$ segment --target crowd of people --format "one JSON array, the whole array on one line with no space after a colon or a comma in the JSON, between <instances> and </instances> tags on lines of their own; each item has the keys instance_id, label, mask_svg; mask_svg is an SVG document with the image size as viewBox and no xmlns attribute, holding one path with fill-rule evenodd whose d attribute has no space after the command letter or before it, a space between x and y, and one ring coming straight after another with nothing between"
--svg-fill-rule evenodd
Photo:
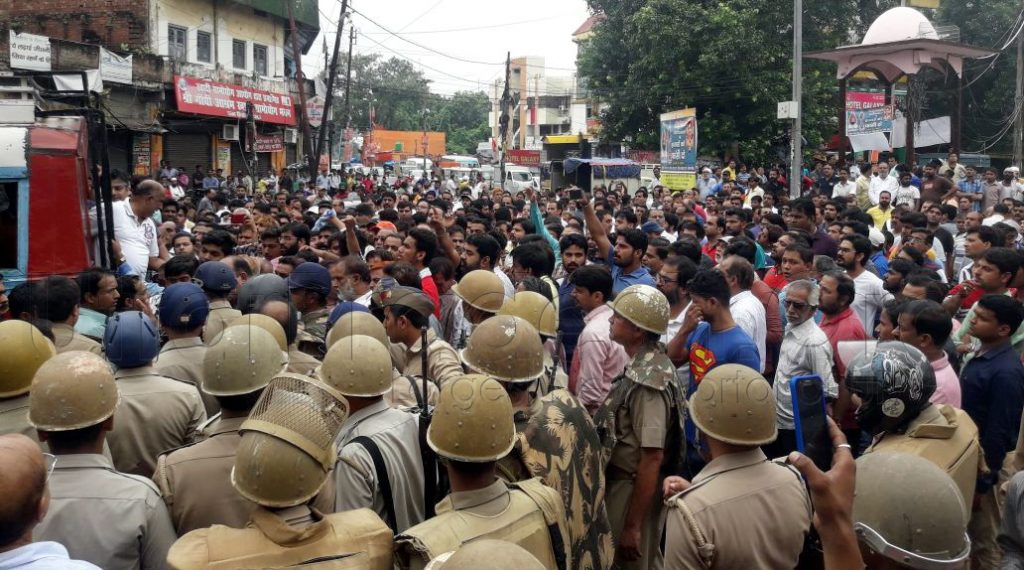
<instances>
[{"instance_id":1,"label":"crowd of people","mask_svg":"<svg viewBox=\"0 0 1024 570\"><path fill-rule=\"evenodd\" d=\"M801 174L800 196L791 196L784 167L752 168L734 161L702 169L693 188L672 192L655 172L651 186L507 190L435 171L418 180L326 171L307 178L288 171L256 178L162 165L152 178L113 174L113 265L0 287L0 568L267 568L315 564L348 568L818 568L1024 568L1024 249L1024 186L1016 171L964 165L952 154L922 166L823 157ZM793 379L812 378L829 448L814 450Z\"/></svg>"}]
</instances>

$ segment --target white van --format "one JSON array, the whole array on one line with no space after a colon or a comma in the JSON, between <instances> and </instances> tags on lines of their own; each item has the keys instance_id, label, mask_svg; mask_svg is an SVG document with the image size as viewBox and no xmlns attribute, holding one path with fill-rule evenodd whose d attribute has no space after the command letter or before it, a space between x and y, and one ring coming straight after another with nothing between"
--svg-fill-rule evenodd
<instances>
[{"instance_id":1,"label":"white van","mask_svg":"<svg viewBox=\"0 0 1024 570\"><path fill-rule=\"evenodd\" d=\"M505 178L503 188L508 191L514 193L525 190L528 187L534 186L536 189L537 185L534 176L529 167L521 166L507 165L505 168Z\"/></svg>"}]
</instances>

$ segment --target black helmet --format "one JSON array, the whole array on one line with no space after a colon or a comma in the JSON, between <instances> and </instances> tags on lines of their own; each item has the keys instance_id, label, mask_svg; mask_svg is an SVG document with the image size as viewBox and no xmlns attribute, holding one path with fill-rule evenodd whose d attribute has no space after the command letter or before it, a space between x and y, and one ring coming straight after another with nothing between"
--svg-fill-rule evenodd
<instances>
[{"instance_id":1,"label":"black helmet","mask_svg":"<svg viewBox=\"0 0 1024 570\"><path fill-rule=\"evenodd\" d=\"M879 343L873 352L857 357L849 364L846 374L846 384L849 390L861 398L862 402L855 415L861 428L873 434L897 430L919 414L929 403L929 399L936 390L936 381L934 372L927 358L916 348L905 343L892 341Z\"/></svg>"}]
</instances>

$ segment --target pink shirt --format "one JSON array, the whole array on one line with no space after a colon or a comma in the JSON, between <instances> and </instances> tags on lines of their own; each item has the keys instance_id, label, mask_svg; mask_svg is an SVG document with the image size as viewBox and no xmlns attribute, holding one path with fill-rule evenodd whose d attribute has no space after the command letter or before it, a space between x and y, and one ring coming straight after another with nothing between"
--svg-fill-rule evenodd
<instances>
[{"instance_id":1,"label":"pink shirt","mask_svg":"<svg viewBox=\"0 0 1024 570\"><path fill-rule=\"evenodd\" d=\"M610 318L614 312L606 305L602 305L584 316L585 326L580 335L570 371L570 386L574 388L574 392L586 408L593 410L602 405L610 389L612 380L624 371L629 359L623 347L610 339Z\"/></svg>"},{"instance_id":2,"label":"pink shirt","mask_svg":"<svg viewBox=\"0 0 1024 570\"><path fill-rule=\"evenodd\" d=\"M939 360L930 361L936 377L936 390L930 398L930 402L934 404L946 404L956 408L961 408L961 387L957 376L953 368L950 366L947 355L944 352Z\"/></svg>"}]
</instances>

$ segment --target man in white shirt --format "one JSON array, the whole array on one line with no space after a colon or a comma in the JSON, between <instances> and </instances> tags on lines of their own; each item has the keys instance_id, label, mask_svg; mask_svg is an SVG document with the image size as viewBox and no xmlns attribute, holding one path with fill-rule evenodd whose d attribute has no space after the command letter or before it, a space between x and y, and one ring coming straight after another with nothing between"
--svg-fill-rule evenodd
<instances>
[{"instance_id":1,"label":"man in white shirt","mask_svg":"<svg viewBox=\"0 0 1024 570\"><path fill-rule=\"evenodd\" d=\"M873 206L879 204L879 196L882 191L889 191L891 196L895 197L899 184L898 179L890 175L888 163L881 161L878 165L878 176L872 178L870 182L869 191L869 198Z\"/></svg>"},{"instance_id":2,"label":"man in white shirt","mask_svg":"<svg viewBox=\"0 0 1024 570\"><path fill-rule=\"evenodd\" d=\"M844 198L855 195L856 191L856 183L852 182L849 177L849 172L847 168L841 168L839 171L838 182L833 187L833 198Z\"/></svg>"},{"instance_id":3,"label":"man in white shirt","mask_svg":"<svg viewBox=\"0 0 1024 570\"><path fill-rule=\"evenodd\" d=\"M172 177L170 180L169 188L172 198L176 200L180 200L186 197L186 193L185 189L181 186L177 177Z\"/></svg>"},{"instance_id":4,"label":"man in white shirt","mask_svg":"<svg viewBox=\"0 0 1024 570\"><path fill-rule=\"evenodd\" d=\"M875 327L875 319L884 304L894 298L890 292L886 291L883 285L883 280L873 273L865 269L864 264L870 257L872 253L872 247L869 239L857 234L843 237L838 246L836 261L839 266L846 270L849 276L853 279L855 288L855 296L851 307L861 321L866 334L871 337Z\"/></svg>"},{"instance_id":5,"label":"man in white shirt","mask_svg":"<svg viewBox=\"0 0 1024 570\"><path fill-rule=\"evenodd\" d=\"M139 276L145 277L147 269L158 269L169 255L165 249L161 249L155 224L151 218L152 214L161 207L163 196L162 186L154 180L145 180L135 187L130 198L116 204L113 209L114 231L115 237L120 244L125 260Z\"/></svg>"},{"instance_id":6,"label":"man in white shirt","mask_svg":"<svg viewBox=\"0 0 1024 570\"><path fill-rule=\"evenodd\" d=\"M745 259L736 255L725 257L718 267L725 277L730 289L730 312L737 326L746 333L754 342L757 347L760 364L759 373L764 371L766 355L766 345L767 325L765 307L750 291L755 279L755 275L752 265Z\"/></svg>"}]
</instances>

